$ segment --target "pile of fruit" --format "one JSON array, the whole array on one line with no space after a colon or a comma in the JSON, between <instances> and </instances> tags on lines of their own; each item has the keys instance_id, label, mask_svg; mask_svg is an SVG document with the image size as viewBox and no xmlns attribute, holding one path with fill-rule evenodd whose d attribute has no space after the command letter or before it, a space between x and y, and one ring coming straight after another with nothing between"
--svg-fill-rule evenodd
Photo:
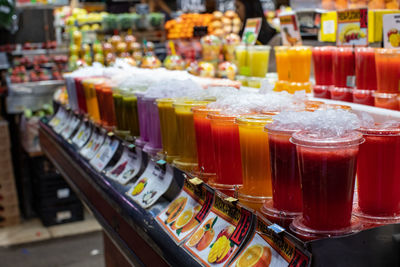
<instances>
[{"instance_id":1,"label":"pile of fruit","mask_svg":"<svg viewBox=\"0 0 400 267\"><path fill-rule=\"evenodd\" d=\"M170 39L177 39L192 38L193 36L194 27L206 27L210 26L213 16L212 14L205 14L189 13L187 14L183 14L176 19L167 21L165 24L165 28L168 32L167 36L169 40Z\"/></svg>"},{"instance_id":2,"label":"pile of fruit","mask_svg":"<svg viewBox=\"0 0 400 267\"><path fill-rule=\"evenodd\" d=\"M221 37L228 34L233 33L238 34L240 31L242 24L238 14L231 10L229 10L224 13L220 12L221 11L216 11L212 13L213 18L211 24L210 24L208 29L208 33L211 34Z\"/></svg>"}]
</instances>

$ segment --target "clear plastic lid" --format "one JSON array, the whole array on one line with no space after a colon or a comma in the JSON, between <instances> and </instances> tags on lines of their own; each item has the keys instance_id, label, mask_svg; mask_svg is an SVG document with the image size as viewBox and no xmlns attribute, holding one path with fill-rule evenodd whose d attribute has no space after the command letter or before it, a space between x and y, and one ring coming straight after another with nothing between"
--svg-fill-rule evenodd
<instances>
[{"instance_id":1,"label":"clear plastic lid","mask_svg":"<svg viewBox=\"0 0 400 267\"><path fill-rule=\"evenodd\" d=\"M357 146L363 143L364 141L363 135L359 132L355 131L351 131L347 132L340 136L324 137L317 133L310 131L301 131L294 133L290 140L293 144L302 146L307 147L328 148L341 147L346 147Z\"/></svg>"},{"instance_id":2,"label":"clear plastic lid","mask_svg":"<svg viewBox=\"0 0 400 267\"><path fill-rule=\"evenodd\" d=\"M272 120L272 116L268 115L245 115L237 118L236 119L236 123L239 125L243 125L259 127L263 127L267 124L272 123L273 119Z\"/></svg>"}]
</instances>

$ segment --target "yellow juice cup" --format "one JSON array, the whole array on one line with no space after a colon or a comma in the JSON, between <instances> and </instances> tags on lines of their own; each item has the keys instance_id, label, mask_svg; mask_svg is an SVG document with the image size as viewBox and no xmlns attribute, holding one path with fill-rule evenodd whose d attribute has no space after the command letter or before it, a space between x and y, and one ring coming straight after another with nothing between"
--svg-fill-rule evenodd
<instances>
[{"instance_id":1,"label":"yellow juice cup","mask_svg":"<svg viewBox=\"0 0 400 267\"><path fill-rule=\"evenodd\" d=\"M310 77L311 65L311 60L312 54L311 47L307 46L297 46L288 48L288 56L290 69L289 72L289 77L291 82L302 83L309 82Z\"/></svg>"},{"instance_id":2,"label":"yellow juice cup","mask_svg":"<svg viewBox=\"0 0 400 267\"><path fill-rule=\"evenodd\" d=\"M235 52L236 62L239 72L240 75L248 76L249 74L247 59L248 54L247 47L243 45L240 45L235 48Z\"/></svg>"},{"instance_id":3,"label":"yellow juice cup","mask_svg":"<svg viewBox=\"0 0 400 267\"><path fill-rule=\"evenodd\" d=\"M272 191L271 174L268 139L268 134L263 130L266 124L272 123L272 117L269 115L245 115L237 118L236 123L238 124L239 132L243 180L243 187L239 190L238 195L239 201L244 203L257 210L262 207L264 201L268 198L272 198Z\"/></svg>"},{"instance_id":4,"label":"yellow juice cup","mask_svg":"<svg viewBox=\"0 0 400 267\"><path fill-rule=\"evenodd\" d=\"M254 77L258 77L265 78L267 71L268 73L268 69L270 50L270 46L259 46L255 45L257 46L249 46L248 49L248 65L250 69L250 75Z\"/></svg>"},{"instance_id":5,"label":"yellow juice cup","mask_svg":"<svg viewBox=\"0 0 400 267\"><path fill-rule=\"evenodd\" d=\"M97 84L103 83L105 81L102 79L95 79L91 78L93 79L87 79L82 82L82 83L84 90L85 95L88 114L91 119L96 122L100 122L100 115L98 101L96 93L95 86Z\"/></svg>"},{"instance_id":6,"label":"yellow juice cup","mask_svg":"<svg viewBox=\"0 0 400 267\"><path fill-rule=\"evenodd\" d=\"M284 46L276 46L274 47L276 62L276 67L279 81L288 81L289 79L289 65L288 48L290 47Z\"/></svg>"},{"instance_id":7,"label":"yellow juice cup","mask_svg":"<svg viewBox=\"0 0 400 267\"><path fill-rule=\"evenodd\" d=\"M194 172L197 168L197 149L195 132L194 123L193 113L192 108L198 106L205 106L210 102L206 101L200 101L184 100L182 101L178 101L173 104L175 111L177 126L177 135L178 139L177 143L178 147L178 158L172 161L177 167L185 171Z\"/></svg>"},{"instance_id":8,"label":"yellow juice cup","mask_svg":"<svg viewBox=\"0 0 400 267\"><path fill-rule=\"evenodd\" d=\"M164 98L156 100L158 107L160 121L160 125L162 141L163 152L166 158L166 162L171 162L176 159L179 153L178 148L179 139L178 138L178 133L176 116L175 109L173 105L177 100L173 98Z\"/></svg>"}]
</instances>

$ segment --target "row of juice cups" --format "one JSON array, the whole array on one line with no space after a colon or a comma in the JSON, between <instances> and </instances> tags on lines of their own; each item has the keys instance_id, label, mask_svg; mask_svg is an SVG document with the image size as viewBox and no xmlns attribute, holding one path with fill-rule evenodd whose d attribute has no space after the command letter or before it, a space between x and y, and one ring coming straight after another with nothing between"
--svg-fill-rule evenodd
<instances>
[{"instance_id":1,"label":"row of juice cups","mask_svg":"<svg viewBox=\"0 0 400 267\"><path fill-rule=\"evenodd\" d=\"M294 219L291 229L301 237L312 238L353 232L359 226L352 221L353 194L359 145L366 141L360 148L358 183L358 202L356 212L361 217L379 219L373 223L397 221L400 210L400 189L398 185L400 177L400 169L395 165L400 163L400 157L395 153L400 147L400 129L384 130L365 130L361 133L353 132L336 140L315 139L306 133L271 128L272 114L226 115L217 110L206 108L204 102L187 100L179 101L172 99L156 99L159 111L163 149L160 155L178 167L200 177L217 189L229 195L236 194L241 202L255 209L260 209L269 219L287 227ZM383 162L379 157L390 155ZM390 146L385 145L389 141Z\"/></svg>"}]
</instances>

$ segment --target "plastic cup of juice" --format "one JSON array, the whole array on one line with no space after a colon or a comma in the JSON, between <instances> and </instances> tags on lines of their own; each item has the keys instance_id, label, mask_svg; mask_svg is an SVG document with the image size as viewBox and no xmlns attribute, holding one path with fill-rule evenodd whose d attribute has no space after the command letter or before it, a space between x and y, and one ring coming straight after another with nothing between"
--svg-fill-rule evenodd
<instances>
[{"instance_id":1,"label":"plastic cup of juice","mask_svg":"<svg viewBox=\"0 0 400 267\"><path fill-rule=\"evenodd\" d=\"M355 60L354 49L350 47L339 47L334 51L333 62L333 83L335 87L342 88L351 88L355 86Z\"/></svg>"},{"instance_id":2,"label":"plastic cup of juice","mask_svg":"<svg viewBox=\"0 0 400 267\"><path fill-rule=\"evenodd\" d=\"M331 99L331 95L330 91L332 86L316 85L314 85L313 88L313 96L318 98Z\"/></svg>"},{"instance_id":3,"label":"plastic cup of juice","mask_svg":"<svg viewBox=\"0 0 400 267\"><path fill-rule=\"evenodd\" d=\"M147 114L146 119L148 123L148 135L149 139L145 146L142 150L150 154L155 155L162 149L161 132L160 127L160 122L158 109L156 101L156 97L144 97L144 101L146 106Z\"/></svg>"},{"instance_id":4,"label":"plastic cup of juice","mask_svg":"<svg viewBox=\"0 0 400 267\"><path fill-rule=\"evenodd\" d=\"M268 68L270 51L271 47L269 46L259 45L255 45L253 46L248 46L248 65L250 69L250 75L254 77L258 77L265 78L267 71L268 73Z\"/></svg>"},{"instance_id":5,"label":"plastic cup of juice","mask_svg":"<svg viewBox=\"0 0 400 267\"><path fill-rule=\"evenodd\" d=\"M311 47L307 46L294 46L296 47L291 47L287 49L289 64L289 81L299 83L304 83L309 82L310 77L311 65L311 55L312 57Z\"/></svg>"},{"instance_id":6,"label":"plastic cup of juice","mask_svg":"<svg viewBox=\"0 0 400 267\"><path fill-rule=\"evenodd\" d=\"M395 223L396 220L400 220L400 128L399 124L387 127L381 124L377 124L374 128L362 128L359 130L365 138L365 142L360 148L358 160L357 173L358 208L356 208L355 214L360 217L378 222L389 223Z\"/></svg>"},{"instance_id":7,"label":"plastic cup of juice","mask_svg":"<svg viewBox=\"0 0 400 267\"><path fill-rule=\"evenodd\" d=\"M100 115L98 101L95 88L95 85L98 84L102 83L104 81L101 79L92 78L90 79L86 79L82 81L82 83L85 95L87 111L89 116L94 122L99 123L100 121Z\"/></svg>"},{"instance_id":8,"label":"plastic cup of juice","mask_svg":"<svg viewBox=\"0 0 400 267\"><path fill-rule=\"evenodd\" d=\"M128 133L133 137L138 136L140 135L139 124L138 113L138 109L137 98L133 92L128 91L122 95L122 115L123 125L125 125L125 129L130 132Z\"/></svg>"},{"instance_id":9,"label":"plastic cup of juice","mask_svg":"<svg viewBox=\"0 0 400 267\"><path fill-rule=\"evenodd\" d=\"M240 46L236 46L235 50L235 54L236 62L239 72L240 75L247 76L249 75L248 65L247 60L248 54L247 47L243 45L238 45Z\"/></svg>"},{"instance_id":10,"label":"plastic cup of juice","mask_svg":"<svg viewBox=\"0 0 400 267\"><path fill-rule=\"evenodd\" d=\"M78 104L80 114L84 114L88 113L87 108L85 93L82 82L86 78L75 78L74 80L75 82L75 86L76 90Z\"/></svg>"},{"instance_id":11,"label":"plastic cup of juice","mask_svg":"<svg viewBox=\"0 0 400 267\"><path fill-rule=\"evenodd\" d=\"M136 95L137 99L138 115L139 123L140 137L135 141L136 145L142 148L146 145L145 144L149 141L149 128L148 130L149 119L146 102L144 100L145 93L143 92L137 92Z\"/></svg>"},{"instance_id":12,"label":"plastic cup of juice","mask_svg":"<svg viewBox=\"0 0 400 267\"><path fill-rule=\"evenodd\" d=\"M210 120L211 124L211 133L214 146L214 151L216 167L216 172L217 176L213 179L209 181L209 184L227 195L233 196L236 186L242 185L242 168L240 147L239 132L237 124L235 122L237 115L218 113L211 113L207 116Z\"/></svg>"},{"instance_id":13,"label":"plastic cup of juice","mask_svg":"<svg viewBox=\"0 0 400 267\"><path fill-rule=\"evenodd\" d=\"M353 102L358 104L362 104L372 106L374 106L374 99L373 92L375 91L369 90L362 90L354 89L353 92Z\"/></svg>"},{"instance_id":14,"label":"plastic cup of juice","mask_svg":"<svg viewBox=\"0 0 400 267\"><path fill-rule=\"evenodd\" d=\"M116 123L117 129L118 131L122 131L126 130L126 128L123 124L123 107L122 103L123 97L123 90L119 88L113 88L113 97L114 107L116 118Z\"/></svg>"},{"instance_id":15,"label":"plastic cup of juice","mask_svg":"<svg viewBox=\"0 0 400 267\"><path fill-rule=\"evenodd\" d=\"M166 162L171 162L176 159L179 153L178 150L178 141L179 143L178 134L177 123L176 118L175 109L172 105L178 100L174 98L162 98L156 100L158 107L160 121L160 125L162 141L163 152L166 158Z\"/></svg>"},{"instance_id":16,"label":"plastic cup of juice","mask_svg":"<svg viewBox=\"0 0 400 267\"><path fill-rule=\"evenodd\" d=\"M116 125L116 118L113 99L113 95L112 91L110 87L106 85L104 85L100 93L102 96L102 103L100 107L101 114L103 123L105 124L105 126L111 127L115 127Z\"/></svg>"},{"instance_id":17,"label":"plastic cup of juice","mask_svg":"<svg viewBox=\"0 0 400 267\"><path fill-rule=\"evenodd\" d=\"M272 197L271 178L268 141L268 134L264 130L264 126L272 122L272 116L266 115L246 115L236 118L236 122L238 126L239 132L240 145L242 168L242 176L243 184L238 193L238 199L242 202L257 210L260 209L265 200Z\"/></svg>"},{"instance_id":18,"label":"plastic cup of juice","mask_svg":"<svg viewBox=\"0 0 400 267\"><path fill-rule=\"evenodd\" d=\"M267 218L276 223L281 223L284 227L288 228L293 219L301 214L302 210L302 196L300 180L300 176L296 151L296 146L289 141L294 132L298 131L291 128L277 126L272 124L265 125L265 129L268 133L268 137L270 157L272 188L272 201L270 200L266 201L261 211Z\"/></svg>"},{"instance_id":19,"label":"plastic cup of juice","mask_svg":"<svg viewBox=\"0 0 400 267\"><path fill-rule=\"evenodd\" d=\"M96 94L97 101L99 109L100 121L100 122L103 126L107 127L107 124L105 116L105 108L103 98L103 87L106 85L102 83L98 83L100 84L95 84L94 87Z\"/></svg>"},{"instance_id":20,"label":"plastic cup of juice","mask_svg":"<svg viewBox=\"0 0 400 267\"><path fill-rule=\"evenodd\" d=\"M222 41L217 36L213 35L207 35L203 37L202 37L200 41L201 42L202 50L202 56L204 61L208 61L210 62L214 61L218 61L219 57L222 47Z\"/></svg>"},{"instance_id":21,"label":"plastic cup of juice","mask_svg":"<svg viewBox=\"0 0 400 267\"><path fill-rule=\"evenodd\" d=\"M377 91L380 93L389 93L393 94L395 93L399 93L400 71L400 52L396 49L377 49L375 54L375 58L377 81Z\"/></svg>"},{"instance_id":22,"label":"plastic cup of juice","mask_svg":"<svg viewBox=\"0 0 400 267\"><path fill-rule=\"evenodd\" d=\"M175 110L177 125L178 135L178 158L172 162L179 168L185 171L193 172L197 171L198 164L197 155L197 151L196 138L193 114L192 108L198 106L205 106L210 102L206 101L199 101L186 100L182 101L179 101L173 104Z\"/></svg>"},{"instance_id":23,"label":"plastic cup of juice","mask_svg":"<svg viewBox=\"0 0 400 267\"><path fill-rule=\"evenodd\" d=\"M333 55L336 48L332 46L325 46L321 47L314 47L312 50L312 56L314 68L314 72L315 80L316 85L323 85L328 86L333 84L332 73L333 59Z\"/></svg>"},{"instance_id":24,"label":"plastic cup of juice","mask_svg":"<svg viewBox=\"0 0 400 267\"><path fill-rule=\"evenodd\" d=\"M309 131L301 131L293 134L291 142L296 145L297 154L299 165L303 203L303 211L302 216L296 218L291 225L291 229L297 234L301 236L307 236L321 237L335 235L341 235L354 232L357 226L352 220L352 211L357 159L359 150L359 146L364 140L361 133L354 131L347 132L339 137L323 137Z\"/></svg>"},{"instance_id":25,"label":"plastic cup of juice","mask_svg":"<svg viewBox=\"0 0 400 267\"><path fill-rule=\"evenodd\" d=\"M286 46L276 46L274 47L276 62L276 67L278 75L278 80L281 81L288 81L289 79L289 66L288 47Z\"/></svg>"},{"instance_id":26,"label":"plastic cup of juice","mask_svg":"<svg viewBox=\"0 0 400 267\"><path fill-rule=\"evenodd\" d=\"M377 81L375 61L375 53L376 49L369 47L365 47L361 48L355 48L355 60L356 88L360 90L377 90Z\"/></svg>"},{"instance_id":27,"label":"plastic cup of juice","mask_svg":"<svg viewBox=\"0 0 400 267\"><path fill-rule=\"evenodd\" d=\"M214 148L211 131L211 123L209 118L206 118L210 112L217 113L221 110L217 109L213 109L205 107L192 107L194 123L196 137L197 151L198 160L199 178L205 181L216 177L216 165L214 152Z\"/></svg>"},{"instance_id":28,"label":"plastic cup of juice","mask_svg":"<svg viewBox=\"0 0 400 267\"><path fill-rule=\"evenodd\" d=\"M289 82L289 87L288 92L292 94L293 94L298 91L306 91L306 93L311 93L312 89L312 85L311 82L306 82L302 83L298 82L291 82L290 84Z\"/></svg>"},{"instance_id":29,"label":"plastic cup of juice","mask_svg":"<svg viewBox=\"0 0 400 267\"><path fill-rule=\"evenodd\" d=\"M336 100L348 102L352 102L353 100L353 90L352 88L340 87L331 87L330 90L331 99Z\"/></svg>"},{"instance_id":30,"label":"plastic cup of juice","mask_svg":"<svg viewBox=\"0 0 400 267\"><path fill-rule=\"evenodd\" d=\"M375 107L383 108L388 109L395 110L399 110L399 104L397 98L398 98L398 94L380 93L379 93L376 91L373 92L374 99L374 103Z\"/></svg>"}]
</instances>

